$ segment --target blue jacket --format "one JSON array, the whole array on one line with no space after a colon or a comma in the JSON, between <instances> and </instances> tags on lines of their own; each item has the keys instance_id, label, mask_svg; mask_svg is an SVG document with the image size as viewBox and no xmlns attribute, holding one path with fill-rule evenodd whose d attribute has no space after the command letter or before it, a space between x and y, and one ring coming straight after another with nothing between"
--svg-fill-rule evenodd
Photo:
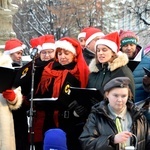
<instances>
[{"instance_id":1,"label":"blue jacket","mask_svg":"<svg viewBox=\"0 0 150 150\"><path fill-rule=\"evenodd\" d=\"M147 67L145 68L150 69L150 57L149 57L145 55L141 60L141 61L138 65L133 72L134 79L135 85L135 102L138 102L145 99L145 97L146 99L149 93L144 90L143 85L143 78L145 74L144 69L143 71L143 67Z\"/></svg>"}]
</instances>

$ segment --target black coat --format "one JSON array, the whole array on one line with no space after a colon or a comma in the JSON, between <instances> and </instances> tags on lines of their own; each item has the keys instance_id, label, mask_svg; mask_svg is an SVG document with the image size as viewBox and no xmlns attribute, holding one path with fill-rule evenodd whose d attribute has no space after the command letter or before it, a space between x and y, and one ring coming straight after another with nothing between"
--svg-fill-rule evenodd
<instances>
[{"instance_id":1,"label":"black coat","mask_svg":"<svg viewBox=\"0 0 150 150\"><path fill-rule=\"evenodd\" d=\"M107 101L103 101L93 106L90 114L85 125L82 133L79 138L80 141L82 145L83 150L119 150L119 145L117 144L112 143L110 139L111 136L117 134L117 131L116 126L112 119L111 118L108 113L108 109L107 107L108 103ZM128 101L127 104L127 108L130 114L131 114L132 120L131 132L137 136L138 141L137 150L148 150L150 147L147 146L149 146L148 131L149 127L145 117L142 113L132 102ZM134 142L135 142L135 140L131 141ZM133 143L132 143L133 145L135 144Z\"/></svg>"},{"instance_id":2,"label":"black coat","mask_svg":"<svg viewBox=\"0 0 150 150\"><path fill-rule=\"evenodd\" d=\"M85 123L85 117L75 117L73 114L74 108L70 108L61 104L58 100L57 101L35 102L34 105L36 110L36 114L34 118L34 132L36 136L37 140L42 139L45 132L46 131L51 128L57 128L56 123L54 118L54 114L56 111L60 111L59 112L58 116L59 128L63 129L66 133L67 138L67 142L68 150L81 150L78 138L82 131L84 123ZM48 91L45 91L42 95L40 91L39 91L35 96L39 98L47 98L52 97L54 81L55 79L54 77L48 88ZM64 70L66 69L70 70L74 68L76 64L75 62L63 66L59 63L55 61L53 64L52 69L55 70ZM42 134L38 134L41 132L42 132ZM44 115L41 114L45 113L44 114ZM42 119L41 117L42 115Z\"/></svg>"},{"instance_id":3,"label":"black coat","mask_svg":"<svg viewBox=\"0 0 150 150\"><path fill-rule=\"evenodd\" d=\"M95 58L95 54L86 48L84 48L83 52L83 56L87 64L88 65L89 65L92 59Z\"/></svg>"},{"instance_id":4,"label":"black coat","mask_svg":"<svg viewBox=\"0 0 150 150\"><path fill-rule=\"evenodd\" d=\"M27 110L30 110L29 105L27 105L25 101L23 101L22 106L18 109L14 111L12 111L13 115L14 123L15 134L16 142L16 150L27 150L28 148L28 132L27 115ZM35 66L37 66L39 67L37 71L38 73L38 77L35 73L35 78L34 80L36 81L34 87L37 87L38 81L39 83L41 76L43 68L44 70L44 66L45 66L50 62L48 61L41 61L38 57L35 61ZM29 98L31 97L30 93L31 89L31 78L29 81L25 82L25 85L27 85L24 90L22 86L22 94L23 94ZM18 64L14 63L13 62L13 67L18 67ZM25 92L25 91L29 91L29 93ZM26 89L27 88L29 89ZM26 94L28 95L25 95Z\"/></svg>"},{"instance_id":5,"label":"black coat","mask_svg":"<svg viewBox=\"0 0 150 150\"><path fill-rule=\"evenodd\" d=\"M26 110L27 112L28 106L27 108L24 102L23 102L20 108L16 110L12 111L14 122L15 138L16 146L16 150L26 150L28 149L27 145L28 147L28 128L27 119L27 115ZM14 62L12 65L14 67L19 67L20 65Z\"/></svg>"},{"instance_id":6,"label":"black coat","mask_svg":"<svg viewBox=\"0 0 150 150\"><path fill-rule=\"evenodd\" d=\"M123 55L118 56L113 62L102 66L102 64L98 63L97 64L95 59L94 58L91 62L89 66L90 70L91 73L90 73L87 87L92 88L96 88L102 92L100 93L104 93L103 88L105 84L109 81L114 78L123 76L128 77L130 78L131 82L130 87L134 97L135 89L134 80L133 75L131 71L127 66L128 60L128 58L126 54L121 54Z\"/></svg>"}]
</instances>

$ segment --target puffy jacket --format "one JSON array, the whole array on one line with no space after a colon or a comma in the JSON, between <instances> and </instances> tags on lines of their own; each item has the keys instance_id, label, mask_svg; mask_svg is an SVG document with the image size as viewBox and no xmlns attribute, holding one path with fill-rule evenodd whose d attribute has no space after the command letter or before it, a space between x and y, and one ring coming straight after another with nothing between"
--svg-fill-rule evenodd
<instances>
[{"instance_id":1,"label":"puffy jacket","mask_svg":"<svg viewBox=\"0 0 150 150\"><path fill-rule=\"evenodd\" d=\"M134 81L133 75L130 69L127 67L128 59L127 55L123 53L123 54L117 57L113 62L102 66L102 64L100 63L96 63L96 59L93 59L90 64L89 66L90 70L90 73L87 87L94 88L96 88L102 92L100 93L104 93L103 88L106 83L112 79L117 77L124 76L129 77L131 81L130 87L133 94L133 96L135 92Z\"/></svg>"},{"instance_id":2,"label":"puffy jacket","mask_svg":"<svg viewBox=\"0 0 150 150\"><path fill-rule=\"evenodd\" d=\"M111 142L110 137L113 135L117 134L117 131L115 123L113 121L107 112L107 106L108 102L107 101L103 101L93 106L91 112L83 129L83 131L79 138L80 141L82 146L83 150L119 150L119 144L115 144ZM131 132L137 136L138 142L137 146L137 150L148 150L150 147L149 148L148 129L149 129L148 124L145 117L142 113L133 103L128 101L127 103L127 107L130 114L131 114L132 120ZM135 140L131 141L134 142L135 142ZM133 145L135 144L133 143L132 143Z\"/></svg>"}]
</instances>

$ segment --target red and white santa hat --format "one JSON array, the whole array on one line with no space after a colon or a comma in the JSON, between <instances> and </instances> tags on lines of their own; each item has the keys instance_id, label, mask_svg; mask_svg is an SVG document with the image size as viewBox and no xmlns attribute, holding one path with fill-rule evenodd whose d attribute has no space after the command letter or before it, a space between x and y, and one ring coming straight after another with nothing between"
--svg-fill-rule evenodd
<instances>
[{"instance_id":1,"label":"red and white santa hat","mask_svg":"<svg viewBox=\"0 0 150 150\"><path fill-rule=\"evenodd\" d=\"M30 53L31 53L33 48L37 48L38 50L38 54L40 50L41 52L42 47L41 44L42 46L42 41L40 37L34 37L36 38L32 38L30 41L31 48L30 49Z\"/></svg>"},{"instance_id":2,"label":"red and white santa hat","mask_svg":"<svg viewBox=\"0 0 150 150\"><path fill-rule=\"evenodd\" d=\"M55 42L56 48L57 51L57 47L58 48L64 49L71 52L75 55L77 55L75 47L72 45L72 43L67 40L64 39L64 40L61 39Z\"/></svg>"},{"instance_id":3,"label":"red and white santa hat","mask_svg":"<svg viewBox=\"0 0 150 150\"><path fill-rule=\"evenodd\" d=\"M104 35L104 34L100 29L93 27L89 27L86 31L86 35L85 39L86 43L85 41L85 46L87 46L91 41L97 37L103 37Z\"/></svg>"},{"instance_id":4,"label":"red and white santa hat","mask_svg":"<svg viewBox=\"0 0 150 150\"><path fill-rule=\"evenodd\" d=\"M22 51L26 48L26 44L25 46L19 39L14 38L14 39L7 40L5 44L5 46L4 53L2 54L9 55L18 51L22 50Z\"/></svg>"},{"instance_id":5,"label":"red and white santa hat","mask_svg":"<svg viewBox=\"0 0 150 150\"><path fill-rule=\"evenodd\" d=\"M85 29L84 27L78 35L78 40L81 38L85 38L86 36L86 31L91 27L86 27Z\"/></svg>"},{"instance_id":6,"label":"red and white santa hat","mask_svg":"<svg viewBox=\"0 0 150 150\"><path fill-rule=\"evenodd\" d=\"M56 48L55 43L55 39L53 35L47 35L49 34L45 35L41 37L42 41L42 49L40 51L48 49L52 49L55 50Z\"/></svg>"},{"instance_id":7,"label":"red and white santa hat","mask_svg":"<svg viewBox=\"0 0 150 150\"><path fill-rule=\"evenodd\" d=\"M100 45L105 45L111 49L111 50L117 54L120 54L118 53L120 49L120 40L118 32L113 32L111 33L106 35L100 39L96 41L95 46L95 51L98 44L99 45L102 44Z\"/></svg>"}]
</instances>

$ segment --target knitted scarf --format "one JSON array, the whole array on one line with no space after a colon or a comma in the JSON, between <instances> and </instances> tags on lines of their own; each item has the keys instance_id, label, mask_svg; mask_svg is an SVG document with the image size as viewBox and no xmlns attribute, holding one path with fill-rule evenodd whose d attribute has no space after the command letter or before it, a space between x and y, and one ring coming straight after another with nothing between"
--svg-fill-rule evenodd
<instances>
[{"instance_id":1,"label":"knitted scarf","mask_svg":"<svg viewBox=\"0 0 150 150\"><path fill-rule=\"evenodd\" d=\"M42 94L46 91L48 91L49 86L51 83L53 78L54 78L53 91L52 97L58 97L60 92L60 90L65 80L67 73L69 72L74 75L78 80L79 78L79 72L76 65L74 68L75 69L69 70L68 69L62 70L54 70L52 69L53 63L54 62L50 63L44 68L44 70L42 74L41 80L38 86L37 91L40 90Z\"/></svg>"}]
</instances>

